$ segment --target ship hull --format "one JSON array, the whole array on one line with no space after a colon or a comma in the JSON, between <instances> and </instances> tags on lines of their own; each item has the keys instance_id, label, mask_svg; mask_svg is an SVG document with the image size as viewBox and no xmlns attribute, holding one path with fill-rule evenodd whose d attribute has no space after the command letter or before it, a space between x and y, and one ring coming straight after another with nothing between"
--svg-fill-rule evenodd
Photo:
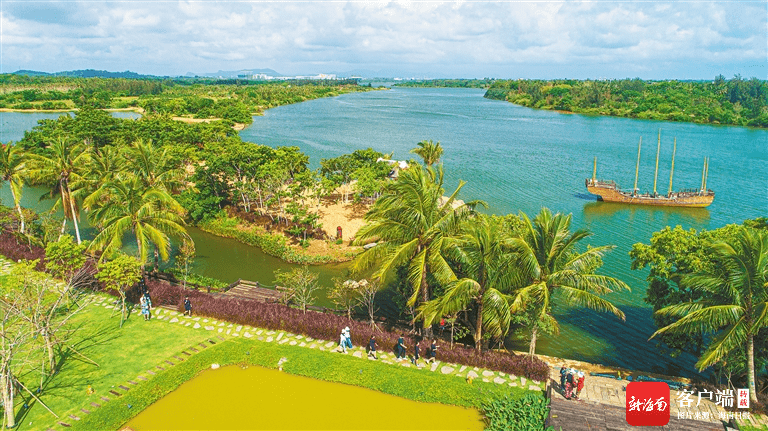
<instances>
[{"instance_id":1,"label":"ship hull","mask_svg":"<svg viewBox=\"0 0 768 431\"><path fill-rule=\"evenodd\" d=\"M618 190L615 186L600 183L594 184L588 178L586 186L589 192L598 196L600 200L607 202L612 202L643 205L679 207L696 207L701 208L709 206L713 202L714 196L714 192L696 193L674 193L669 196L656 196L632 194Z\"/></svg>"}]
</instances>

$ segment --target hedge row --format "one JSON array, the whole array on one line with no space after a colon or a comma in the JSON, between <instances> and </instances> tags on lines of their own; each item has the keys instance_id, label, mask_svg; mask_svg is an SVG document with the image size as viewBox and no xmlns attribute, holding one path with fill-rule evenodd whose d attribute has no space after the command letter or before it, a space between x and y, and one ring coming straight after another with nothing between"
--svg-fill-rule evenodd
<instances>
[{"instance_id":1,"label":"hedge row","mask_svg":"<svg viewBox=\"0 0 768 431\"><path fill-rule=\"evenodd\" d=\"M308 336L318 339L335 341L339 339L340 330L345 327L350 327L352 340L355 345L367 345L371 335L375 335L380 351L393 351L400 334L371 327L369 323L349 320L344 316L309 311L305 314L300 310L278 304L269 304L251 300L220 297L197 291L185 290L180 287L157 282L150 282L149 287L153 300L153 304L177 307L178 311L183 311L183 296L189 296L195 314L235 323L273 330L281 330ZM549 366L539 359L493 351L480 353L473 349L457 345L452 348L446 345L440 345L436 355L440 361L490 369L528 378L537 381L543 381L549 377ZM422 356L425 356L430 342L426 340L418 340ZM409 355L413 350L414 339L409 336L404 336Z\"/></svg>"},{"instance_id":2,"label":"hedge row","mask_svg":"<svg viewBox=\"0 0 768 431\"><path fill-rule=\"evenodd\" d=\"M44 263L45 253L44 249L21 238L12 232L2 230L0 233L0 254L16 262L20 260L32 260L39 259L36 269L39 271L45 271L45 265Z\"/></svg>"}]
</instances>

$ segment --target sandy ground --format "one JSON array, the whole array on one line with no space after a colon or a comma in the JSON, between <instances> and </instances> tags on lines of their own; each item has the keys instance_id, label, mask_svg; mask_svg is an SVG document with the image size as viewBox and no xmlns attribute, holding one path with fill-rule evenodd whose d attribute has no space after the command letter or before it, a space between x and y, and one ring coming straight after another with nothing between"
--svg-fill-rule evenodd
<instances>
[{"instance_id":1,"label":"sandy ground","mask_svg":"<svg viewBox=\"0 0 768 431\"><path fill-rule=\"evenodd\" d=\"M187 123L209 123L213 121L218 121L222 119L218 118L210 118L202 119L186 117L179 117L175 116L171 118L176 121ZM245 128L245 124L241 123L234 123L233 128L234 130L239 131L243 130Z\"/></svg>"},{"instance_id":2,"label":"sandy ground","mask_svg":"<svg viewBox=\"0 0 768 431\"><path fill-rule=\"evenodd\" d=\"M355 204L353 203L343 204L340 199L332 203L325 203L320 206L318 213L320 216L319 222L322 223L323 229L329 236L336 237L338 225L342 227L342 236L345 243L355 237L356 233L365 223L363 217L368 210L368 206L361 204Z\"/></svg>"}]
</instances>

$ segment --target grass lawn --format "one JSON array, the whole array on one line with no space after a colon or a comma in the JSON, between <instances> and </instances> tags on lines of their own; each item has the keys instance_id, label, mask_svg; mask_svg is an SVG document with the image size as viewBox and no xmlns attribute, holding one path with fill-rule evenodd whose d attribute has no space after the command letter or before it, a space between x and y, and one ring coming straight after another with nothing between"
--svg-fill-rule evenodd
<instances>
[{"instance_id":1,"label":"grass lawn","mask_svg":"<svg viewBox=\"0 0 768 431\"><path fill-rule=\"evenodd\" d=\"M98 367L72 354L66 357L57 375L44 384L40 399L66 422L73 422L67 415L72 414L83 416L81 408L91 409L90 402L102 403L99 397L108 394L109 390L130 380L135 380L137 376L187 347L207 339L210 335L190 328L156 320L145 322L139 314L132 314L120 330L119 325L119 313L110 318L111 309L89 304L72 322L78 329L73 336L72 344L79 351L97 363ZM57 420L43 407L23 391L20 396L28 400L29 408L24 410L22 400L16 399L18 430L41 430L56 424ZM33 391L39 384L39 372L29 372L20 378ZM96 392L88 396L87 389L89 383Z\"/></svg>"}]
</instances>

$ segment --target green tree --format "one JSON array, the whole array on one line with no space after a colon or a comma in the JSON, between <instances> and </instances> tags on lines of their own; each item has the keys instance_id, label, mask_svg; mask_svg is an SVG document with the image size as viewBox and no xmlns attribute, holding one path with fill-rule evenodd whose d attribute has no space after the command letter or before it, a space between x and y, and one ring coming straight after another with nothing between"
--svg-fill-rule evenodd
<instances>
[{"instance_id":1,"label":"green tree","mask_svg":"<svg viewBox=\"0 0 768 431\"><path fill-rule=\"evenodd\" d=\"M85 207L90 210L89 219L93 225L101 229L90 244L89 249L103 251L102 260L110 257L122 247L124 235L131 233L135 236L138 249L137 256L143 267L147 260L149 246L151 242L158 250L162 259L167 261L171 246L169 234L189 241L182 218L183 208L168 193L160 189L147 187L142 180L135 176L131 176L125 179L111 181L87 198L84 203Z\"/></svg>"},{"instance_id":2,"label":"green tree","mask_svg":"<svg viewBox=\"0 0 768 431\"><path fill-rule=\"evenodd\" d=\"M86 151L84 144L75 144L64 138L57 138L49 147L49 155L31 154L28 174L34 181L53 187L48 195L52 197L58 195L58 199L54 204L53 208L62 208L65 216L62 228L63 233L67 219L71 219L74 224L78 244L82 242L78 226L79 212L78 200L79 196L84 190L84 178L90 159L90 153Z\"/></svg>"},{"instance_id":3,"label":"green tree","mask_svg":"<svg viewBox=\"0 0 768 431\"><path fill-rule=\"evenodd\" d=\"M98 271L95 276L99 281L103 282L106 288L117 292L121 300L121 315L120 328L127 317L126 296L127 290L134 285L139 282L142 275L142 263L133 257L121 253L112 260L99 263L98 267Z\"/></svg>"},{"instance_id":4,"label":"green tree","mask_svg":"<svg viewBox=\"0 0 768 431\"><path fill-rule=\"evenodd\" d=\"M624 320L624 313L607 300L599 297L615 290L630 290L625 283L615 278L593 273L601 264L601 257L614 246L589 247L586 252L576 252L577 243L591 235L587 230L582 229L570 233L571 216L558 213L553 215L549 209L543 208L533 222L522 212L523 227L519 237L511 239L512 250L516 253L517 283L520 287L513 295L512 312L528 314L532 317L529 355L534 356L539 329L550 328L558 332L558 323L552 315L553 296L557 294L559 304L584 307L599 311L607 311Z\"/></svg>"},{"instance_id":5,"label":"green tree","mask_svg":"<svg viewBox=\"0 0 768 431\"><path fill-rule=\"evenodd\" d=\"M45 248L45 262L47 270L55 277L70 282L78 271L82 268L86 261L87 257L85 253L87 247L83 244L75 244L72 235L64 235L58 241L48 243Z\"/></svg>"},{"instance_id":6,"label":"green tree","mask_svg":"<svg viewBox=\"0 0 768 431\"><path fill-rule=\"evenodd\" d=\"M505 234L502 219L479 215L466 222L464 233L456 237L445 240L446 254L463 277L450 282L441 296L420 306L418 318L423 319L425 326L429 326L442 317L454 315L462 311L467 311L473 318L466 319L464 323L471 328L476 350L480 351L484 334L502 340L509 330L511 319L509 298L508 294L513 285L514 261L511 249L511 237Z\"/></svg>"},{"instance_id":7,"label":"green tree","mask_svg":"<svg viewBox=\"0 0 768 431\"><path fill-rule=\"evenodd\" d=\"M145 142L139 139L126 149L124 154L128 162L128 169L132 171L142 180L147 188L156 188L171 193L175 193L181 190L184 171L171 158L167 148L157 148L151 141Z\"/></svg>"},{"instance_id":8,"label":"green tree","mask_svg":"<svg viewBox=\"0 0 768 431\"><path fill-rule=\"evenodd\" d=\"M309 270L307 266L293 269L287 272L282 272L279 269L275 271L275 278L278 284L285 288L285 292L284 301L296 303L302 310L305 314L308 305L312 305L315 300L315 293L319 288L317 282L318 274Z\"/></svg>"},{"instance_id":9,"label":"green tree","mask_svg":"<svg viewBox=\"0 0 768 431\"><path fill-rule=\"evenodd\" d=\"M448 198L443 197L443 172L440 166L435 170L418 166L413 166L401 173L397 181L390 183L365 217L367 223L358 231L355 243L359 245L375 240L378 244L358 255L351 267L355 273L377 266L372 277L385 284L396 275L398 268L407 266L407 278L413 292L407 303L412 306L419 300L424 303L432 299L426 275L431 274L440 284L445 285L457 278L441 253L445 240L458 234L461 221L469 216L476 205L486 205L478 200L464 204L456 201L456 196L464 185L463 180Z\"/></svg>"},{"instance_id":10,"label":"green tree","mask_svg":"<svg viewBox=\"0 0 768 431\"><path fill-rule=\"evenodd\" d=\"M416 143L418 147L411 150L410 152L419 155L424 161L424 162L428 167L438 163L443 153L443 149L441 146L439 140L437 143L433 143L432 140L427 140Z\"/></svg>"},{"instance_id":11,"label":"green tree","mask_svg":"<svg viewBox=\"0 0 768 431\"><path fill-rule=\"evenodd\" d=\"M709 271L692 274L683 279L683 285L704 293L699 300L667 306L656 313L680 318L675 322L658 330L652 337L666 332L697 333L704 332L718 334L696 364L700 371L718 362L733 350L745 348L748 368L747 380L752 403L756 403L756 373L754 353L754 340L760 330L768 326L768 232L741 227L733 239L724 241L715 241L710 249L718 264Z\"/></svg>"},{"instance_id":12,"label":"green tree","mask_svg":"<svg viewBox=\"0 0 768 431\"><path fill-rule=\"evenodd\" d=\"M23 213L20 206L20 201L22 196L23 178L26 172L26 160L25 153L21 149L10 143L4 145L0 145L0 180L9 183L10 188L15 207L19 215L20 221L20 233L24 234L25 230L25 221Z\"/></svg>"}]
</instances>

